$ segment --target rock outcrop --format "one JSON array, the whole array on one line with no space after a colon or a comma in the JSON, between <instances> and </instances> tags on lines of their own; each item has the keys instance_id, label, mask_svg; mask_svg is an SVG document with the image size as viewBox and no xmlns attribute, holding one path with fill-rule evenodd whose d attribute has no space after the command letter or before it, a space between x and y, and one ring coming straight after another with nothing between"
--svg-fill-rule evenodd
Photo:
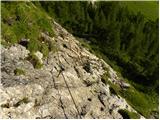
<instances>
[{"instance_id":1,"label":"rock outcrop","mask_svg":"<svg viewBox=\"0 0 160 120\"><path fill-rule=\"evenodd\" d=\"M9 48L5 48L1 45L1 74L0 97L1 95L0 104L0 112L1 118L20 118L18 119L27 118L31 119L40 118L45 118L43 119L52 118L106 118L123 118L118 112L119 109L125 109L136 112L122 97L111 94L109 89L109 85L105 85L101 80L101 78L105 71L104 66L108 68L111 77L109 79L111 82L119 84L120 83L117 76L115 71L106 63L101 59L98 58L80 45L76 38L74 37L58 24L54 22L55 34L54 40L59 51L53 52L55 53L50 52L48 58L42 59L42 55L38 52L43 63L43 67L40 69L35 69L33 66L26 58L30 52L26 48L22 46L17 44ZM16 68L23 69L26 73L18 76L13 73ZM130 86L127 84L122 84L125 85Z\"/></svg>"}]
</instances>

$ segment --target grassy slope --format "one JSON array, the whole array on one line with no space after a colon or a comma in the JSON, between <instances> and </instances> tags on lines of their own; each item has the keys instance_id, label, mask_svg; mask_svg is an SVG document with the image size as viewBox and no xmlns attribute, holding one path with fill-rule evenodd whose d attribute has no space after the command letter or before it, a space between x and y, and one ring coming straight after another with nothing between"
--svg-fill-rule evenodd
<instances>
[{"instance_id":1,"label":"grassy slope","mask_svg":"<svg viewBox=\"0 0 160 120\"><path fill-rule=\"evenodd\" d=\"M29 2L2 2L1 6L2 20L1 24L2 28L2 41L1 41L3 45L11 45L15 43L19 43L22 39L29 39L29 43L26 47L32 52L41 51L45 57L46 56L50 50L51 43L43 42L41 37L41 33L44 32L44 33L48 33L49 36L53 37L54 35L54 31L52 27L52 21L50 17L41 9L35 6L33 3Z\"/></svg>"},{"instance_id":2,"label":"grassy slope","mask_svg":"<svg viewBox=\"0 0 160 120\"><path fill-rule=\"evenodd\" d=\"M146 18L150 20L154 20L158 18L158 13L159 5L157 1L145 1L147 2L141 1L130 1L126 2L121 2L122 7L123 6L127 6L131 11L136 12L141 12Z\"/></svg>"},{"instance_id":3,"label":"grassy slope","mask_svg":"<svg viewBox=\"0 0 160 120\"><path fill-rule=\"evenodd\" d=\"M2 44L9 45L16 43L18 43L22 40L20 39L29 39L29 45L26 47L31 51L35 51L39 50L45 46L47 46L47 44L43 45L41 40L40 37L41 32L48 32L50 36L54 36L54 32L52 28L52 24L50 19L48 15L40 9L36 7L30 2L2 2L1 10L2 16L2 20L1 24L2 28Z\"/></svg>"},{"instance_id":4,"label":"grassy slope","mask_svg":"<svg viewBox=\"0 0 160 120\"><path fill-rule=\"evenodd\" d=\"M33 65L35 68L39 68L42 67L42 63L41 65L39 61L33 54L34 52L39 51L43 54L44 57L47 57L49 52L49 51L53 51L55 50L55 46L54 41L45 41L45 40L41 35L42 32L46 33L51 37L55 36L54 35L54 31L52 27L52 20L44 10L40 8L35 6L32 2L17 2L13 1L11 2L2 2L1 7L2 19L1 23L2 29L2 35L1 44L5 46L9 46L14 44L16 43L21 44L22 39L27 39L30 41L25 46L31 53L31 54L28 59L30 61L32 61Z\"/></svg>"}]
</instances>

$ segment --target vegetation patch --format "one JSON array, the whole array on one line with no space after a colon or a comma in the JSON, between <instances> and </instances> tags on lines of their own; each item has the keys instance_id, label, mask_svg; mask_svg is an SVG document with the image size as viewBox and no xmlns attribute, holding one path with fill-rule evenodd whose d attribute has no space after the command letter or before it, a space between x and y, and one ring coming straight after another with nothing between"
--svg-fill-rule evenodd
<instances>
[{"instance_id":1,"label":"vegetation patch","mask_svg":"<svg viewBox=\"0 0 160 120\"><path fill-rule=\"evenodd\" d=\"M140 115L134 112L130 112L130 111L123 109L121 109L117 111L121 114L124 119L140 119Z\"/></svg>"},{"instance_id":2,"label":"vegetation patch","mask_svg":"<svg viewBox=\"0 0 160 120\"><path fill-rule=\"evenodd\" d=\"M56 45L54 41L50 41L48 44L48 47L49 51L55 52L59 49L56 47Z\"/></svg>"},{"instance_id":3,"label":"vegetation patch","mask_svg":"<svg viewBox=\"0 0 160 120\"><path fill-rule=\"evenodd\" d=\"M144 1L146 2L142 1L132 1L128 2L122 1L124 2L121 2L122 7L123 7L127 6L129 10L130 10L135 13L142 12L142 15L143 13L145 17L150 20L154 20L153 21L158 18L158 1Z\"/></svg>"},{"instance_id":4,"label":"vegetation patch","mask_svg":"<svg viewBox=\"0 0 160 120\"><path fill-rule=\"evenodd\" d=\"M123 90L119 91L119 94L126 99L129 104L138 112L144 116L148 118L155 109L156 108L157 108L156 104L154 103L153 99L149 98L151 97L143 93L138 91L134 88L133 87L126 90Z\"/></svg>"},{"instance_id":5,"label":"vegetation patch","mask_svg":"<svg viewBox=\"0 0 160 120\"><path fill-rule=\"evenodd\" d=\"M111 78L110 73L109 75L109 71L108 68L106 72L105 70L105 73L102 75L101 80L104 84L108 84L108 82L111 82L107 79Z\"/></svg>"},{"instance_id":6,"label":"vegetation patch","mask_svg":"<svg viewBox=\"0 0 160 120\"><path fill-rule=\"evenodd\" d=\"M2 104L1 107L4 108L9 108L10 107L9 103L5 103L7 104Z\"/></svg>"},{"instance_id":7,"label":"vegetation patch","mask_svg":"<svg viewBox=\"0 0 160 120\"><path fill-rule=\"evenodd\" d=\"M44 55L42 56L47 57L49 53L50 50L49 49L48 45L47 45L44 43L42 43L41 45L40 52Z\"/></svg>"},{"instance_id":8,"label":"vegetation patch","mask_svg":"<svg viewBox=\"0 0 160 120\"><path fill-rule=\"evenodd\" d=\"M117 95L117 92L111 87L109 87L110 93L114 95Z\"/></svg>"},{"instance_id":9,"label":"vegetation patch","mask_svg":"<svg viewBox=\"0 0 160 120\"><path fill-rule=\"evenodd\" d=\"M34 68L39 69L44 65L40 62L40 61L38 57L33 53L29 54L29 56L27 58L27 60L31 62L34 67Z\"/></svg>"},{"instance_id":10,"label":"vegetation patch","mask_svg":"<svg viewBox=\"0 0 160 120\"><path fill-rule=\"evenodd\" d=\"M16 43L20 44L23 39L27 39L30 41L29 42L26 47L31 52L41 51L44 55L45 58L47 56L49 51L53 49L53 44L52 44L45 42L42 45L42 42L40 38L42 32L45 33L46 33L51 37L55 36L54 35L52 21L48 15L40 8L35 6L32 2L23 2L13 1L11 2L2 2L1 6L2 8L2 12L1 10L2 16L2 20L1 24L2 28L2 37L3 41L2 44L5 45L11 45L15 43Z\"/></svg>"},{"instance_id":11,"label":"vegetation patch","mask_svg":"<svg viewBox=\"0 0 160 120\"><path fill-rule=\"evenodd\" d=\"M104 84L109 84L110 86L110 90L111 94L119 95L126 99L127 102L138 112L147 118L149 118L149 117L152 113L153 112L155 111L155 108L157 108L156 111L158 110L157 106L155 105L158 104L156 101L149 96L145 94L144 93L137 90L132 86L129 88L125 90L124 90L117 84L115 84L111 83L108 79L108 77L105 73L102 77L102 82L106 83Z\"/></svg>"},{"instance_id":12,"label":"vegetation patch","mask_svg":"<svg viewBox=\"0 0 160 120\"><path fill-rule=\"evenodd\" d=\"M92 75L92 71L91 66L89 62L87 62L83 64L83 68L87 73L91 73Z\"/></svg>"},{"instance_id":13,"label":"vegetation patch","mask_svg":"<svg viewBox=\"0 0 160 120\"><path fill-rule=\"evenodd\" d=\"M14 70L14 74L18 76L19 75L25 75L25 71L23 69L17 68Z\"/></svg>"}]
</instances>

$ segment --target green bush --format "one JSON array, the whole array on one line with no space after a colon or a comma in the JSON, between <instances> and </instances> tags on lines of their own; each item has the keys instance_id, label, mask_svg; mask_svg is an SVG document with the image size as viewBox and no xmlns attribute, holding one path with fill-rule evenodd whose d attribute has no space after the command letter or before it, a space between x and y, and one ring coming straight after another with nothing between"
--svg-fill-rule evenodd
<instances>
[{"instance_id":1,"label":"green bush","mask_svg":"<svg viewBox=\"0 0 160 120\"><path fill-rule=\"evenodd\" d=\"M17 68L14 70L14 74L17 75L25 75L25 71L19 68Z\"/></svg>"},{"instance_id":2,"label":"green bush","mask_svg":"<svg viewBox=\"0 0 160 120\"><path fill-rule=\"evenodd\" d=\"M140 115L134 112L131 112L127 110L121 109L117 111L122 115L122 117L125 119L140 119Z\"/></svg>"},{"instance_id":3,"label":"green bush","mask_svg":"<svg viewBox=\"0 0 160 120\"><path fill-rule=\"evenodd\" d=\"M108 78L112 78L111 77L109 73L109 70L107 69L103 75L102 74L101 80L104 84L108 84L109 80L108 82Z\"/></svg>"}]
</instances>

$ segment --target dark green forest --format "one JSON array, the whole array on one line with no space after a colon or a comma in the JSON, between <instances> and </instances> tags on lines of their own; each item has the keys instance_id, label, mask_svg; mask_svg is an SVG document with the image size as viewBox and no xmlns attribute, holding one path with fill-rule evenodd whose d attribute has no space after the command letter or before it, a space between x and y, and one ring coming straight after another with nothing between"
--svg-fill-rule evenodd
<instances>
[{"instance_id":1,"label":"dark green forest","mask_svg":"<svg viewBox=\"0 0 160 120\"><path fill-rule=\"evenodd\" d=\"M146 92L152 90L158 92L158 83L159 63L158 56L159 52L158 37L158 30L159 26L158 23L158 19L154 21L150 20L146 21L143 15L139 11L137 14L129 11L127 7L121 7L118 2L97 2L93 5L92 3L88 4L85 2L40 2L41 6L52 16L68 30L76 36L84 38L90 42L94 49L99 51L111 61L115 62L111 62L118 66L122 74L130 80L136 83L141 84L148 89L140 89Z\"/></svg>"}]
</instances>

